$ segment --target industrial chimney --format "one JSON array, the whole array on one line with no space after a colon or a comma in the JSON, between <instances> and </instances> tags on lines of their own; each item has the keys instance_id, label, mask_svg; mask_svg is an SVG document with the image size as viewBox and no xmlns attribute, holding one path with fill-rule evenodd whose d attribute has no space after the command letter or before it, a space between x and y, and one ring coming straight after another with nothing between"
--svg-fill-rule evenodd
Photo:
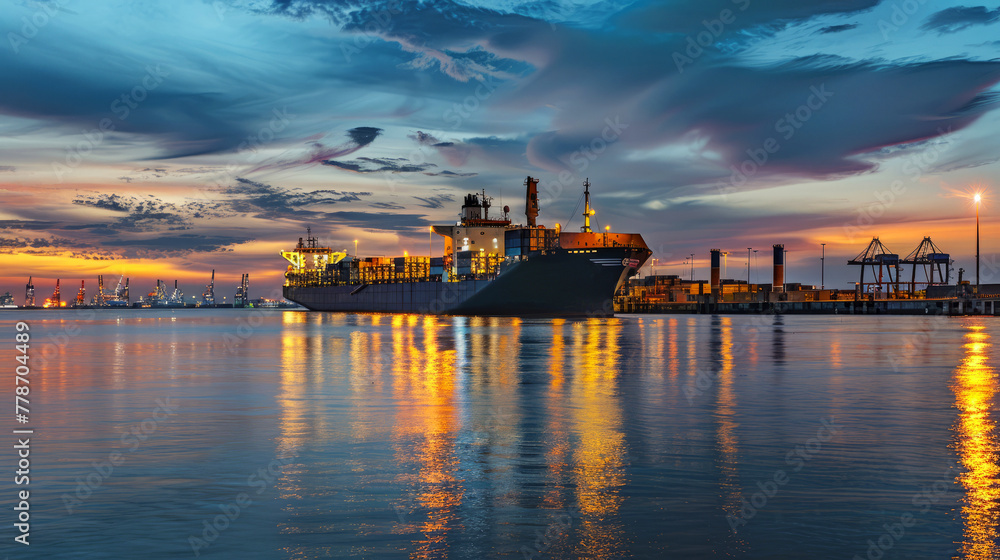
<instances>
[{"instance_id":1,"label":"industrial chimney","mask_svg":"<svg viewBox=\"0 0 1000 560\"><path fill-rule=\"evenodd\" d=\"M538 179L528 176L525 182L526 190L526 197L525 210L527 226L533 228L536 226L536 219L539 213L537 190Z\"/></svg>"},{"instance_id":2,"label":"industrial chimney","mask_svg":"<svg viewBox=\"0 0 1000 560\"><path fill-rule=\"evenodd\" d=\"M775 244L773 247L773 271L772 292L784 292L784 286L785 282L784 273L784 244Z\"/></svg>"},{"instance_id":3,"label":"industrial chimney","mask_svg":"<svg viewBox=\"0 0 1000 560\"><path fill-rule=\"evenodd\" d=\"M721 293L721 276L720 272L721 250L719 249L710 249L711 261L711 271L710 276L711 294L716 300L720 299Z\"/></svg>"}]
</instances>

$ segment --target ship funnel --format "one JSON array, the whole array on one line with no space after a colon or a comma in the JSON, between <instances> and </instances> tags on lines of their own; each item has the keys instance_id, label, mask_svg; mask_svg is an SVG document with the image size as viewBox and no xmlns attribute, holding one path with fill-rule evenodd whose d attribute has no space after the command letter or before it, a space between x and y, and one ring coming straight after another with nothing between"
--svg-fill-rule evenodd
<instances>
[{"instance_id":1,"label":"ship funnel","mask_svg":"<svg viewBox=\"0 0 1000 560\"><path fill-rule=\"evenodd\" d=\"M480 201L478 195L474 194L467 194L462 207L462 216L463 220L478 220L483 219L483 205Z\"/></svg>"},{"instance_id":2,"label":"ship funnel","mask_svg":"<svg viewBox=\"0 0 1000 560\"><path fill-rule=\"evenodd\" d=\"M784 292L784 244L775 244L773 247L773 271L772 292Z\"/></svg>"},{"instance_id":3,"label":"ship funnel","mask_svg":"<svg viewBox=\"0 0 1000 560\"><path fill-rule=\"evenodd\" d=\"M526 193L525 212L527 220L527 226L532 228L536 227L536 219L539 213L537 189L538 179L528 176L524 184L526 185Z\"/></svg>"},{"instance_id":4,"label":"ship funnel","mask_svg":"<svg viewBox=\"0 0 1000 560\"><path fill-rule=\"evenodd\" d=\"M710 278L711 290L712 297L719 298L721 291L721 276L720 272L721 258L721 249L711 249L710 253L711 259L711 274Z\"/></svg>"}]
</instances>

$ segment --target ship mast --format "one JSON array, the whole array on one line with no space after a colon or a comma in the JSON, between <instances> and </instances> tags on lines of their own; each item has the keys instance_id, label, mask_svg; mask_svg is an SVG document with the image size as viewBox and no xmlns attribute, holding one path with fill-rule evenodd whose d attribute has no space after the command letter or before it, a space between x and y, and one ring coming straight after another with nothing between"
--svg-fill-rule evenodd
<instances>
[{"instance_id":1,"label":"ship mast","mask_svg":"<svg viewBox=\"0 0 1000 560\"><path fill-rule=\"evenodd\" d=\"M588 177L583 184L585 187L585 209L583 214L584 220L584 225L582 228L582 232L588 233L592 231L590 225L590 216L594 215L595 212L590 208L589 195L589 189L590 183Z\"/></svg>"}]
</instances>

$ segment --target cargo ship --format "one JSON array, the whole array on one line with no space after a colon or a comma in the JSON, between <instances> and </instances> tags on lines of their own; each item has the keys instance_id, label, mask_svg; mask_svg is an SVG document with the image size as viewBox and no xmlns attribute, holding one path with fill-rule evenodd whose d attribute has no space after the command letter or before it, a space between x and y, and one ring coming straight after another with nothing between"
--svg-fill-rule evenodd
<instances>
[{"instance_id":1,"label":"cargo ship","mask_svg":"<svg viewBox=\"0 0 1000 560\"><path fill-rule=\"evenodd\" d=\"M539 212L537 180L529 176L525 182L525 225L512 225L509 206L497 217L490 217L491 200L485 192L466 195L460 221L452 225L432 225L429 231L444 238L443 256L361 257L321 246L309 231L293 250L280 253L290 263L285 274L284 297L309 309L323 311L419 313L461 315L570 316L612 317L614 294L652 255L640 234L591 231L590 180L584 182L584 220L580 232L564 232L558 223L552 229L536 223Z\"/></svg>"}]
</instances>

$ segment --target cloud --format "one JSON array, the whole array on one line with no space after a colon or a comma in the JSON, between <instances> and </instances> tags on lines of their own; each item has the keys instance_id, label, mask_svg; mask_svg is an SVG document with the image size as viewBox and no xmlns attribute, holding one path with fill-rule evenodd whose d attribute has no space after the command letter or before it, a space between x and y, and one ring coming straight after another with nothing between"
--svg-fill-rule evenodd
<instances>
[{"instance_id":1,"label":"cloud","mask_svg":"<svg viewBox=\"0 0 1000 560\"><path fill-rule=\"evenodd\" d=\"M478 176L478 173L470 172L459 173L448 170L444 170L440 172L425 172L424 175L433 176L437 176L451 178L465 178Z\"/></svg>"},{"instance_id":2,"label":"cloud","mask_svg":"<svg viewBox=\"0 0 1000 560\"><path fill-rule=\"evenodd\" d=\"M406 208L401 205L395 203L383 202L374 202L368 205L375 208L390 210L398 210Z\"/></svg>"},{"instance_id":3,"label":"cloud","mask_svg":"<svg viewBox=\"0 0 1000 560\"><path fill-rule=\"evenodd\" d=\"M419 205L420 206L432 209L438 209L444 207L445 203L455 202L453 195L443 194L427 197L412 197L424 203Z\"/></svg>"},{"instance_id":4,"label":"cloud","mask_svg":"<svg viewBox=\"0 0 1000 560\"><path fill-rule=\"evenodd\" d=\"M34 220L0 220L0 229L5 230L16 230L41 231L49 229L57 226L59 222Z\"/></svg>"},{"instance_id":5,"label":"cloud","mask_svg":"<svg viewBox=\"0 0 1000 560\"><path fill-rule=\"evenodd\" d=\"M373 127L357 127L349 130L348 134L355 145L359 148L366 146L375 140L383 131L382 129Z\"/></svg>"},{"instance_id":6,"label":"cloud","mask_svg":"<svg viewBox=\"0 0 1000 560\"><path fill-rule=\"evenodd\" d=\"M253 240L253 238L241 238L226 236L211 236L195 234L183 234L176 236L159 236L154 238L109 240L102 243L106 247L127 247L144 250L160 255L183 254L194 252L213 252L225 250L233 245L245 243Z\"/></svg>"},{"instance_id":7,"label":"cloud","mask_svg":"<svg viewBox=\"0 0 1000 560\"><path fill-rule=\"evenodd\" d=\"M73 200L74 204L94 207L119 212L129 212L135 205L143 203L134 197L128 198L115 194L102 194L95 196L81 196Z\"/></svg>"},{"instance_id":8,"label":"cloud","mask_svg":"<svg viewBox=\"0 0 1000 560\"><path fill-rule=\"evenodd\" d=\"M363 229L371 231L416 231L421 230L425 231L430 222L425 219L423 215L384 212L344 211L328 212L324 217L334 223Z\"/></svg>"},{"instance_id":9,"label":"cloud","mask_svg":"<svg viewBox=\"0 0 1000 560\"><path fill-rule=\"evenodd\" d=\"M361 157L351 161L343 162L332 160L323 161L323 164L358 173L377 173L386 172L391 173L422 172L433 167L438 167L434 163L424 163L418 164L409 162L406 158L381 158Z\"/></svg>"},{"instance_id":10,"label":"cloud","mask_svg":"<svg viewBox=\"0 0 1000 560\"><path fill-rule=\"evenodd\" d=\"M466 165L471 159L480 164L496 164L519 168L526 164L525 152L527 144L527 140L516 138L501 138L496 136L482 137L472 137L462 140L442 141L429 134L418 131L415 135L410 135L409 138L416 140L420 145L432 148L452 166L459 167ZM439 173L444 175L473 176L466 173L451 173L446 171Z\"/></svg>"},{"instance_id":11,"label":"cloud","mask_svg":"<svg viewBox=\"0 0 1000 560\"><path fill-rule=\"evenodd\" d=\"M0 165L0 172L12 172L16 171L16 167L14 166L4 165Z\"/></svg>"},{"instance_id":12,"label":"cloud","mask_svg":"<svg viewBox=\"0 0 1000 560\"><path fill-rule=\"evenodd\" d=\"M702 171L705 184L725 179L750 159L751 180L763 182L776 175L823 179L872 171L875 167L864 155L885 147L937 137L965 128L995 106L996 96L988 91L1000 80L1000 63L954 60L893 66L868 63L848 63L832 58L813 57L764 68L711 64L691 69L682 80L667 76L641 89L618 93L583 89L563 102L554 131L534 136L527 148L531 163L554 172L569 170L582 173L594 165L609 166L646 151L662 150L659 160L664 170L672 166ZM588 107L603 107L605 112L594 114ZM766 144L775 151L759 155ZM663 181L672 184L666 172Z\"/></svg>"},{"instance_id":13,"label":"cloud","mask_svg":"<svg viewBox=\"0 0 1000 560\"><path fill-rule=\"evenodd\" d=\"M251 215L265 219L313 219L321 217L326 213L307 209L308 207L360 201L362 197L372 196L372 192L362 192L327 190L303 191L299 189L286 189L238 177L236 185L222 189L221 193L229 197L225 200L221 201L217 207L234 213Z\"/></svg>"},{"instance_id":14,"label":"cloud","mask_svg":"<svg viewBox=\"0 0 1000 560\"><path fill-rule=\"evenodd\" d=\"M992 11L983 6L970 7L958 6L944 9L931 15L922 26L922 29L933 30L939 33L954 33L975 25L985 25L1000 19L1000 7Z\"/></svg>"},{"instance_id":15,"label":"cloud","mask_svg":"<svg viewBox=\"0 0 1000 560\"><path fill-rule=\"evenodd\" d=\"M100 194L96 196L81 195L72 201L74 204L102 209L127 214L108 224L95 224L84 226L67 226L62 229L77 229L84 227L116 232L122 231L135 232L146 232L168 230L186 229L190 226L188 219L182 215L182 209L171 203L166 203L159 199L151 198L124 197L116 194Z\"/></svg>"},{"instance_id":16,"label":"cloud","mask_svg":"<svg viewBox=\"0 0 1000 560\"><path fill-rule=\"evenodd\" d=\"M426 133L418 130L413 134L408 135L407 137L415 141L420 145L425 146L429 146L440 143L441 141L430 133Z\"/></svg>"},{"instance_id":17,"label":"cloud","mask_svg":"<svg viewBox=\"0 0 1000 560\"><path fill-rule=\"evenodd\" d=\"M260 164L243 174L248 175L266 171L273 171L313 165L320 163L325 164L326 160L349 155L371 144L384 130L373 127L356 127L346 131L350 141L333 146L329 146L318 141L309 142L310 149L307 153L292 159L281 157L273 158Z\"/></svg>"},{"instance_id":18,"label":"cloud","mask_svg":"<svg viewBox=\"0 0 1000 560\"><path fill-rule=\"evenodd\" d=\"M859 24L854 23L850 24L845 24L829 26L821 28L818 32L820 34L827 34L843 32L857 28Z\"/></svg>"},{"instance_id":19,"label":"cloud","mask_svg":"<svg viewBox=\"0 0 1000 560\"><path fill-rule=\"evenodd\" d=\"M777 23L806 20L820 15L856 13L870 9L878 4L880 0L822 0L807 2L796 0L772 0L766 3L747 0L680 0L672 2L639 2L616 18L619 25L649 31L680 33L700 32L705 30L705 22L719 19L724 10L729 10L733 21L725 26L728 30L740 30L763 25L773 26Z\"/></svg>"}]
</instances>

